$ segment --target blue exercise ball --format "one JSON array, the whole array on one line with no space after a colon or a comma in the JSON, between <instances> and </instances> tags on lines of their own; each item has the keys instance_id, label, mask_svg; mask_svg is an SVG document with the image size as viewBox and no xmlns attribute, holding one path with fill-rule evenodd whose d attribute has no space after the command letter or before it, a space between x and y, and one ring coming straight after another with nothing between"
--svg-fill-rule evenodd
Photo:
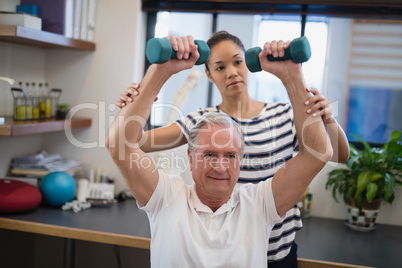
<instances>
[{"instance_id":1,"label":"blue exercise ball","mask_svg":"<svg viewBox=\"0 0 402 268\"><path fill-rule=\"evenodd\" d=\"M74 178L66 172L51 172L44 177L41 182L39 188L42 193L44 202L49 205L56 207L61 206L67 202L70 202L74 198L76 191L76 184Z\"/></svg>"}]
</instances>

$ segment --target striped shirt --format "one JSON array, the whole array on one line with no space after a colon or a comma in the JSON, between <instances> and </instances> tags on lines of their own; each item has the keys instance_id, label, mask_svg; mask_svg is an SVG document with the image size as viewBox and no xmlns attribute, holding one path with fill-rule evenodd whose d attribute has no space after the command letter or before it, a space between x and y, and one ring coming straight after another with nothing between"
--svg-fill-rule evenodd
<instances>
[{"instance_id":1,"label":"striped shirt","mask_svg":"<svg viewBox=\"0 0 402 268\"><path fill-rule=\"evenodd\" d=\"M231 118L239 124L243 131L245 145L243 158L238 183L257 183L264 180L271 179L281 166L287 161L292 158L294 149L297 145L297 139L293 116L293 111L289 103L276 103L268 104L266 103L260 114L250 119L245 119ZM269 240L268 261L277 261L286 257L290 250L292 244L295 239L295 233L302 227L302 223L299 209L296 206L288 211L283 222L277 223L273 228ZM207 112L215 112L224 113L217 106L191 113L175 122L181 129L188 140L189 131L203 114Z\"/></svg>"}]
</instances>

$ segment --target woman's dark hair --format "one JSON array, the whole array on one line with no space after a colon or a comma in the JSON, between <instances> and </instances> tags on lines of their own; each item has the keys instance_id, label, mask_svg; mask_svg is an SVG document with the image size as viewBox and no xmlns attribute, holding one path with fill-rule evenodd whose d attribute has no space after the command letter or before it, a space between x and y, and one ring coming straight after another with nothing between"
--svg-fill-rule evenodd
<instances>
[{"instance_id":1,"label":"woman's dark hair","mask_svg":"<svg viewBox=\"0 0 402 268\"><path fill-rule=\"evenodd\" d=\"M243 52L245 53L245 49L243 44L241 40L238 37L231 34L226 31L218 31L211 36L207 42L207 44L209 47L211 49L218 44L223 41L227 41L227 40L231 41L240 47ZM207 70L209 71L209 69L206 61L205 65Z\"/></svg>"}]
</instances>

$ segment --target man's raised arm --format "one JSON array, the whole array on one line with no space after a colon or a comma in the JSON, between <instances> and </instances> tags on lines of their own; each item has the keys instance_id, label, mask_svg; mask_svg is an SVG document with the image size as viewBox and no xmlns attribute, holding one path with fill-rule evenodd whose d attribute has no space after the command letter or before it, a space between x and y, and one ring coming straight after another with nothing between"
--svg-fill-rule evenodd
<instances>
[{"instance_id":1,"label":"man's raised arm","mask_svg":"<svg viewBox=\"0 0 402 268\"><path fill-rule=\"evenodd\" d=\"M141 150L139 145L143 129L150 114L151 108L155 98L163 85L172 75L182 70L193 67L199 56L196 46L192 37L175 38L170 36L169 39L174 49L176 45L177 56L179 59L170 60L163 64L151 65L140 85L140 94L134 101L121 110L110 127L106 141L106 145L115 163L118 167L128 187L135 198L142 205L146 205L153 193L158 183L159 176L155 166L150 158ZM180 46L177 45L179 39Z\"/></svg>"},{"instance_id":2,"label":"man's raised arm","mask_svg":"<svg viewBox=\"0 0 402 268\"><path fill-rule=\"evenodd\" d=\"M263 50L260 54L260 60L262 69L276 75L282 81L285 86L294 111L294 119L299 145L299 152L296 157L290 160L282 167L278 171L275 175L272 182L272 188L278 215L282 216L286 212L296 204L300 199L310 183L317 174L331 158L333 154L332 147L323 122L320 116L315 117L306 113L306 106L304 103L309 99L310 95L307 90L303 77L300 65L295 63L291 60L279 62L270 62L266 59L268 53L278 52L279 43L266 43Z\"/></svg>"}]
</instances>

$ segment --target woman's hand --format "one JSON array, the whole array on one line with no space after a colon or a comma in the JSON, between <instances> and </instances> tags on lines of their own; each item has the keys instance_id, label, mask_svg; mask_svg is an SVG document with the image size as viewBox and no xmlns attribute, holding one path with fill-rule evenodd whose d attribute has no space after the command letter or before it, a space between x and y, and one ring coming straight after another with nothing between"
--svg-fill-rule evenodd
<instances>
[{"instance_id":1,"label":"woman's hand","mask_svg":"<svg viewBox=\"0 0 402 268\"><path fill-rule=\"evenodd\" d=\"M130 103L132 103L134 97L139 95L139 91L138 90L140 86L139 84L135 83L131 83L129 87L122 93L119 95L119 99L120 100L116 101L116 105L121 109ZM158 97L156 97L154 101L158 101Z\"/></svg>"},{"instance_id":2,"label":"woman's hand","mask_svg":"<svg viewBox=\"0 0 402 268\"><path fill-rule=\"evenodd\" d=\"M316 88L311 88L305 90L313 95L310 98L305 101L305 105L308 106L312 104L313 104L306 112L314 117L321 116L325 124L333 123L334 119L332 113L332 108L327 98L320 93Z\"/></svg>"}]
</instances>

